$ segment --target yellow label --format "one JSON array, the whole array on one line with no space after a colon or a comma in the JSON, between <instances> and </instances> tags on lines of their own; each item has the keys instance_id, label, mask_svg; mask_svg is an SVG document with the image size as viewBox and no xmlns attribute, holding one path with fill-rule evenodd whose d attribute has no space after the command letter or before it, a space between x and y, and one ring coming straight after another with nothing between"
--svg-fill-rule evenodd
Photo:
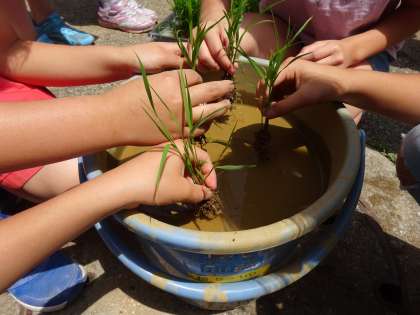
<instances>
[{"instance_id":1,"label":"yellow label","mask_svg":"<svg viewBox=\"0 0 420 315\"><path fill-rule=\"evenodd\" d=\"M197 281L202 282L214 283L233 282L243 281L258 277L264 275L269 270L270 266L269 264L262 266L254 270L238 274L230 275L226 276L218 275L206 275L206 276L194 274L189 273L189 277Z\"/></svg>"}]
</instances>

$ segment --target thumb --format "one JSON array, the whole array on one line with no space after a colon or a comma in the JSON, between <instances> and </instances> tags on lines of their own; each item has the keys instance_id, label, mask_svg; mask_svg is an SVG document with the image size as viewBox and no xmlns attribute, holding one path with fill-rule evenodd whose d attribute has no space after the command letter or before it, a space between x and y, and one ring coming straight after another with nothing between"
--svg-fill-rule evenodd
<instances>
[{"instance_id":1,"label":"thumb","mask_svg":"<svg viewBox=\"0 0 420 315\"><path fill-rule=\"evenodd\" d=\"M264 115L270 119L278 117L286 114L304 106L308 104L308 100L305 96L303 89L299 89L299 90L280 101L271 103L271 106L265 111Z\"/></svg>"},{"instance_id":2,"label":"thumb","mask_svg":"<svg viewBox=\"0 0 420 315\"><path fill-rule=\"evenodd\" d=\"M185 180L183 184L184 185L185 185L184 189L179 189L179 191L184 191L183 196L181 196L181 202L189 203L194 204L200 203L201 201L210 199L213 195L212 191L207 187L206 186L194 184L186 180Z\"/></svg>"}]
</instances>

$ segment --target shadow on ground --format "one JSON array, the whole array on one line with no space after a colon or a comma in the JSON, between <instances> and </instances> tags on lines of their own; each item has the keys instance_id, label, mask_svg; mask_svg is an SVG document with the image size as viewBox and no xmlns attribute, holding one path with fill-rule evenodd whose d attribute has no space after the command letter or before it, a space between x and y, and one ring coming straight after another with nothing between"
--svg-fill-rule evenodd
<instances>
[{"instance_id":1,"label":"shadow on ground","mask_svg":"<svg viewBox=\"0 0 420 315\"><path fill-rule=\"evenodd\" d=\"M412 128L408 125L386 117L378 114L368 112L370 113L364 113L362 120L359 125L360 128L365 130L367 135L367 145L383 154L389 159L395 163L397 154L399 150L401 142L401 135L407 133Z\"/></svg>"},{"instance_id":2,"label":"shadow on ground","mask_svg":"<svg viewBox=\"0 0 420 315\"><path fill-rule=\"evenodd\" d=\"M414 71L420 71L420 65L419 61L420 55L420 38L413 37L407 40L406 40L403 48L398 54L398 59L395 64L397 67L410 69Z\"/></svg>"},{"instance_id":3,"label":"shadow on ground","mask_svg":"<svg viewBox=\"0 0 420 315\"><path fill-rule=\"evenodd\" d=\"M64 18L68 22L73 25L81 26L92 25L97 25L97 20L96 13L98 4L98 0L85 1L73 0L54 0L55 6L59 12Z\"/></svg>"},{"instance_id":4,"label":"shadow on ground","mask_svg":"<svg viewBox=\"0 0 420 315\"><path fill-rule=\"evenodd\" d=\"M288 288L258 300L252 310L237 310L230 314L294 314L335 314L339 315L354 314L417 314L413 311L420 309L420 293L416 287L416 279L419 272L420 250L396 238L384 233L373 219L362 213L356 211L350 228L345 237L331 254L314 272ZM216 314L212 312L197 309L139 279L122 265L105 247L96 232L91 230L76 241L76 245L64 249L70 256L83 265L88 265L98 259L105 272L89 284L82 296L67 309L57 314L81 314L110 292L116 289L120 290L128 296L146 306L159 311L177 314ZM405 263L400 267L400 261ZM92 244L96 244L93 249Z\"/></svg>"}]
</instances>

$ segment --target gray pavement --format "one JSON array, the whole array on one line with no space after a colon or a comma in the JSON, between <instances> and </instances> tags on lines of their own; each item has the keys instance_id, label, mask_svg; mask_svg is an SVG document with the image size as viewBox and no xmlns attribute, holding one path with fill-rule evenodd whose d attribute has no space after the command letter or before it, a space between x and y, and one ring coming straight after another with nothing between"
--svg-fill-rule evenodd
<instances>
[{"instance_id":1,"label":"gray pavement","mask_svg":"<svg viewBox=\"0 0 420 315\"><path fill-rule=\"evenodd\" d=\"M378 150L369 149L367 153L365 182L359 209L354 215L351 227L344 238L330 255L314 272L295 284L281 291L258 300L238 309L220 314L240 315L245 314L335 314L339 315L354 314L420 314L420 209L411 196L400 190L393 163L388 158L397 152L401 133L407 131L409 126L369 113L361 125L367 130L369 144ZM79 238L66 246L65 251L88 270L91 280L80 298L58 314L64 315L77 314L214 314L193 307L151 286L139 279L118 262L106 248L94 231L90 230ZM103 29L95 24L96 1L56 0L57 6L69 22L98 36L98 44L126 45L145 41L148 37ZM393 70L412 73L420 70L420 35L409 40ZM111 85L54 89L54 93L59 96L99 93ZM1 294L0 299L0 315L25 314L7 294ZM150 0L144 3L157 10L162 18L170 11L166 0ZM383 283L389 283L394 285L384 287Z\"/></svg>"}]
</instances>

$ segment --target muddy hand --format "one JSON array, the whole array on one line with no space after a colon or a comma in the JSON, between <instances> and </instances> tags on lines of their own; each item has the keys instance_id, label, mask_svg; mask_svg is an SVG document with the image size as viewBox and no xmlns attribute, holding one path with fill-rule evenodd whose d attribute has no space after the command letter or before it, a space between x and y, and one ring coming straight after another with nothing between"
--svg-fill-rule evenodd
<instances>
[{"instance_id":1,"label":"muddy hand","mask_svg":"<svg viewBox=\"0 0 420 315\"><path fill-rule=\"evenodd\" d=\"M103 104L110 103L121 108L115 120L115 129L124 133L125 144L142 145L154 145L167 141L146 113L152 111L142 79L135 79L100 96L105 99ZM169 71L154 75L148 76L150 84L159 96L152 92L157 115L176 139L189 131L185 126L180 126L183 120L183 105L180 90L179 71ZM231 105L229 101L225 100L225 96L232 92L234 88L232 81L216 81L203 83L201 76L197 72L190 70L184 70L191 97L193 109L193 120L197 121L210 114L214 118L224 115ZM197 136L205 131L197 129Z\"/></svg>"},{"instance_id":2,"label":"muddy hand","mask_svg":"<svg viewBox=\"0 0 420 315\"><path fill-rule=\"evenodd\" d=\"M210 199L217 187L217 181L215 172L209 156L206 152L196 147L197 158L202 162L201 170L206 179L205 185L198 185L193 183L191 179L185 173L185 169L183 161L173 149L169 151L160 181L158 187L156 187L156 180L162 157L163 147L167 144L162 144L108 172L106 176L114 176L116 181L122 184L122 190L126 195L126 200L127 206L131 207L141 205L164 205L173 204L178 202L193 203L198 203L204 200ZM183 142L177 139L176 144L179 150L183 153Z\"/></svg>"},{"instance_id":3,"label":"muddy hand","mask_svg":"<svg viewBox=\"0 0 420 315\"><path fill-rule=\"evenodd\" d=\"M264 114L267 118L274 118L288 113L303 107L318 104L322 102L338 100L342 92L343 88L340 84L340 79L342 72L346 70L331 66L322 65L303 60L298 60L287 67L280 73L276 81L272 97L272 102ZM267 93L265 85L259 81L256 94L259 99L263 99L267 97ZM285 66L290 63L291 59L287 59L284 63Z\"/></svg>"}]
</instances>

